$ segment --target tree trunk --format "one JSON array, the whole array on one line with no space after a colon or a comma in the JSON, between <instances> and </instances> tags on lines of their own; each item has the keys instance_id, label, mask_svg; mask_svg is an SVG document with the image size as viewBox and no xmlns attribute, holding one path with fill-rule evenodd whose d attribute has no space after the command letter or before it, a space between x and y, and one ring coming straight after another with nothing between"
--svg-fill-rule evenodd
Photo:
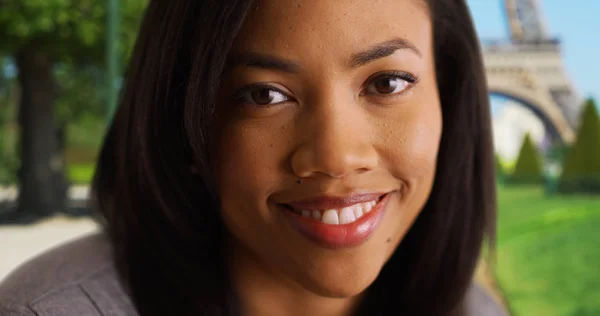
<instances>
[{"instance_id":1,"label":"tree trunk","mask_svg":"<svg viewBox=\"0 0 600 316\"><path fill-rule=\"evenodd\" d=\"M21 167L19 174L19 194L17 216L29 217L46 216L58 211L64 210L66 203L66 185L62 155L58 147L57 134L54 122L55 81L53 70L53 62L49 55L32 47L21 51L16 57L19 74L19 82L21 86L21 97L19 111L19 121L21 129L20 151Z\"/></svg>"}]
</instances>

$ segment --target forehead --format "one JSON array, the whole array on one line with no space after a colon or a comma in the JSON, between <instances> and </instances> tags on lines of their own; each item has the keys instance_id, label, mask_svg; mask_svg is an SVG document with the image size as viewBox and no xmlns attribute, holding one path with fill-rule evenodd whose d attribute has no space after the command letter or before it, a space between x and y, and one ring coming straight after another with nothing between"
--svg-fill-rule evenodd
<instances>
[{"instance_id":1,"label":"forehead","mask_svg":"<svg viewBox=\"0 0 600 316\"><path fill-rule=\"evenodd\" d=\"M258 0L251 9L234 45L233 51L251 51L273 53L281 56L325 59L340 55L349 55L368 46L395 38L403 38L410 42L426 55L430 54L432 37L431 24L427 4L421 0Z\"/></svg>"}]
</instances>

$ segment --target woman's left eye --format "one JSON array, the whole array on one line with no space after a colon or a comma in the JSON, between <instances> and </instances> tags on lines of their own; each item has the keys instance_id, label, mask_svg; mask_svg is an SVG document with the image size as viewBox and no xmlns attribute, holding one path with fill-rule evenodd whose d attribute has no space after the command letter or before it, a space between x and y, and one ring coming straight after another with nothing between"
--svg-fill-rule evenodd
<instances>
[{"instance_id":1,"label":"woman's left eye","mask_svg":"<svg viewBox=\"0 0 600 316\"><path fill-rule=\"evenodd\" d=\"M391 74L387 74L378 77L371 81L366 88L367 94L374 95L380 95L387 96L399 94L403 92L416 82L416 78L414 76L407 74L397 75Z\"/></svg>"},{"instance_id":2,"label":"woman's left eye","mask_svg":"<svg viewBox=\"0 0 600 316\"><path fill-rule=\"evenodd\" d=\"M283 103L292 99L283 92L275 87L263 84L255 84L246 87L242 89L234 94L234 98L238 101L244 104L258 106L270 106L278 104Z\"/></svg>"}]
</instances>

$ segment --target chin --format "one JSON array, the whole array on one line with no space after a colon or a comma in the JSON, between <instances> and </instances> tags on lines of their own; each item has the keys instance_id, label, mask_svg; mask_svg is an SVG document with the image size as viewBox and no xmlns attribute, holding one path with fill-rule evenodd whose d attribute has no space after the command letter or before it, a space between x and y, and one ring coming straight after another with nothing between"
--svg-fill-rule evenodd
<instances>
[{"instance_id":1,"label":"chin","mask_svg":"<svg viewBox=\"0 0 600 316\"><path fill-rule=\"evenodd\" d=\"M313 284L308 290L322 297L333 298L348 298L356 296L362 293L372 284L375 278L366 282L357 282L353 280L345 281L347 280L341 281L336 284L328 283L330 284Z\"/></svg>"},{"instance_id":2,"label":"chin","mask_svg":"<svg viewBox=\"0 0 600 316\"><path fill-rule=\"evenodd\" d=\"M363 293L375 280L379 274L380 269L375 269L371 272L365 272L365 268L362 273L339 273L348 269L336 269L338 273L331 273L316 275L309 277L309 282L301 282L301 285L311 292L321 297L336 298L349 298Z\"/></svg>"}]
</instances>

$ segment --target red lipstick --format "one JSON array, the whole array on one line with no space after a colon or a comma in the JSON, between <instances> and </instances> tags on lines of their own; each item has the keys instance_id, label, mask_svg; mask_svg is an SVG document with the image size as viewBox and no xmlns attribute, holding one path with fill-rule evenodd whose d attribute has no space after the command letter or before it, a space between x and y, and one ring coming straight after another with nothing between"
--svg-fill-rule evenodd
<instances>
[{"instance_id":1,"label":"red lipstick","mask_svg":"<svg viewBox=\"0 0 600 316\"><path fill-rule=\"evenodd\" d=\"M372 194L364 194L338 198L322 197L282 204L279 204L284 211L285 217L293 228L305 237L325 248L336 249L352 247L359 245L366 241L372 234L378 226L382 219L389 199L389 194L376 193ZM339 209L361 203L371 202L372 200L377 202L370 210L354 221L346 224L327 224L318 219L310 218L300 215L296 212L303 210L316 211L321 211L331 209Z\"/></svg>"}]
</instances>

